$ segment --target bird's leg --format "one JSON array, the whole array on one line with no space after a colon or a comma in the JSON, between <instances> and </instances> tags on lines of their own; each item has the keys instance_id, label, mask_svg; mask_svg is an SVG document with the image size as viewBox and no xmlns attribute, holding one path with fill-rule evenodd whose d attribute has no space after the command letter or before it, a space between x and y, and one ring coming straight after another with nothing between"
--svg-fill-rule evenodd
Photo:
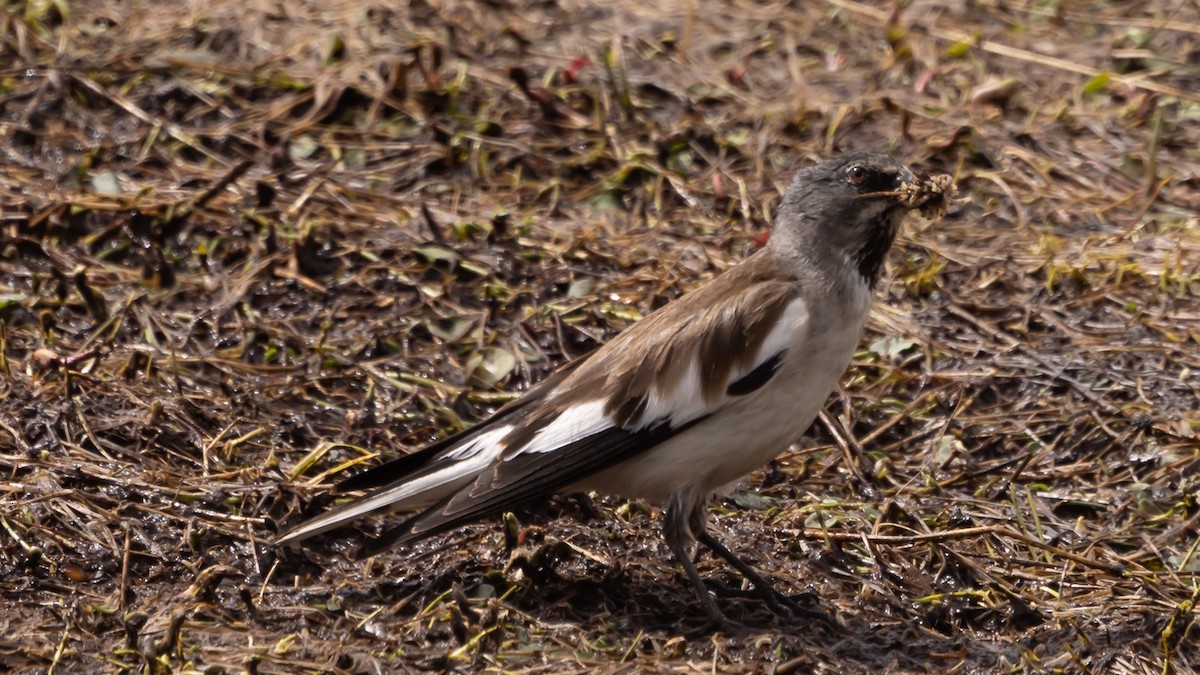
<instances>
[{"instance_id":1,"label":"bird's leg","mask_svg":"<svg viewBox=\"0 0 1200 675\"><path fill-rule=\"evenodd\" d=\"M697 536L698 541L732 566L744 577L751 582L758 594L776 614L789 617L797 615L817 619L836 626L832 618L823 611L806 608L801 606L778 590L752 567L737 556L706 530L701 530Z\"/></svg>"},{"instance_id":2,"label":"bird's leg","mask_svg":"<svg viewBox=\"0 0 1200 675\"><path fill-rule=\"evenodd\" d=\"M696 591L713 625L728 633L739 632L740 626L726 618L719 608L702 579L688 551L688 545L694 538L692 527L699 519L701 532L706 515L704 498L697 499L692 490L685 489L672 494L666 511L664 525L664 536L669 547L677 561L684 569L692 586Z\"/></svg>"},{"instance_id":3,"label":"bird's leg","mask_svg":"<svg viewBox=\"0 0 1200 675\"><path fill-rule=\"evenodd\" d=\"M727 632L737 632L737 625L729 621L720 610L706 587L689 555L686 547L681 543L673 543L667 542L675 558L684 569L691 583L698 595L709 616L712 623Z\"/></svg>"}]
</instances>

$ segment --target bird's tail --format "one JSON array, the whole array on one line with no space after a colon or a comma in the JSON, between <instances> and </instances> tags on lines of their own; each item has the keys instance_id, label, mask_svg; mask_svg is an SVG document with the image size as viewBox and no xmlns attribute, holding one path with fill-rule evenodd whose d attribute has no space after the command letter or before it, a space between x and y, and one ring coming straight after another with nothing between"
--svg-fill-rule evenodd
<instances>
[{"instance_id":1,"label":"bird's tail","mask_svg":"<svg viewBox=\"0 0 1200 675\"><path fill-rule=\"evenodd\" d=\"M495 441L507 431L506 427L479 435L456 447L450 448L430 463L413 472L404 471L377 489L340 506L284 530L275 539L276 546L301 541L346 524L380 510L403 511L416 511L427 507L468 485L492 460L502 447ZM386 465L375 470L386 469ZM373 476L374 482L380 479Z\"/></svg>"}]
</instances>

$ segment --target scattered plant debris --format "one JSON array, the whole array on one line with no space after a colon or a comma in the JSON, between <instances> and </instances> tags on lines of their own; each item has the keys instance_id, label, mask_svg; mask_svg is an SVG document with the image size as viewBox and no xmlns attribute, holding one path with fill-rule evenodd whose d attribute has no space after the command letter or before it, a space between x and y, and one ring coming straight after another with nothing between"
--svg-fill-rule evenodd
<instances>
[{"instance_id":1,"label":"scattered plant debris","mask_svg":"<svg viewBox=\"0 0 1200 675\"><path fill-rule=\"evenodd\" d=\"M795 2L430 3L383 0L212 0L202 3L16 0L0 8L0 550L0 668L12 672L399 672L424 670L534 672L1195 672L1200 518L1200 185L1195 3ZM934 219L909 218L893 254L862 349L811 434L713 508L716 531L784 591L839 618L845 630L778 618L743 591L723 565L699 561L725 614L751 628L741 635L703 634L704 615L657 536L662 512L642 502L569 498L358 563L353 530L313 540L296 552L271 547L275 524L325 502L335 480L465 427L646 314L743 258L766 236L782 188L800 166L851 151L884 151L933 176L906 188L908 203Z\"/></svg>"}]
</instances>

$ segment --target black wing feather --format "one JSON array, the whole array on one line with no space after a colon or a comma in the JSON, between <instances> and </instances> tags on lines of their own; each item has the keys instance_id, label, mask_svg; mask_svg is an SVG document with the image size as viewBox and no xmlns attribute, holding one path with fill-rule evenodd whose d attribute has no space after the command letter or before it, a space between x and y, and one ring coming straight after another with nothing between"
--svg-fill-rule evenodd
<instances>
[{"instance_id":1,"label":"black wing feather","mask_svg":"<svg viewBox=\"0 0 1200 675\"><path fill-rule=\"evenodd\" d=\"M749 372L728 386L725 393L730 396L741 396L749 394L759 389L771 380L781 365L787 350L785 349L776 353Z\"/></svg>"},{"instance_id":2,"label":"black wing feather","mask_svg":"<svg viewBox=\"0 0 1200 675\"><path fill-rule=\"evenodd\" d=\"M702 417L675 428L664 422L635 431L611 428L555 449L552 458L542 453L523 454L497 463L468 486L424 511L413 516L364 546L359 555L365 557L380 553L395 546L410 543L513 508L571 485L588 476L616 465L657 445L707 418Z\"/></svg>"}]
</instances>

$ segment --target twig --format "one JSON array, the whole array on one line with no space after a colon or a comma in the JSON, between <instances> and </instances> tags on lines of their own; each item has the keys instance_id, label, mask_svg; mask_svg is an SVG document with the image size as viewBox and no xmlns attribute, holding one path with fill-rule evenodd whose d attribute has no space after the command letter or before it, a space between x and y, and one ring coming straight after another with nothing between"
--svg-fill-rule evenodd
<instances>
[{"instance_id":1,"label":"twig","mask_svg":"<svg viewBox=\"0 0 1200 675\"><path fill-rule=\"evenodd\" d=\"M990 534L1011 538L1051 553L1054 555L1091 568L1101 570L1117 576L1124 576L1126 570L1121 566L1090 559L1049 544L1001 525L989 525L923 534L907 535L883 535L852 532L835 532L817 529L802 529L804 536L819 540L854 541L865 541L875 544L885 544L898 545L922 543L933 543Z\"/></svg>"},{"instance_id":2,"label":"twig","mask_svg":"<svg viewBox=\"0 0 1200 675\"><path fill-rule=\"evenodd\" d=\"M818 418L841 450L845 458L847 467L855 476L862 485L872 484L863 471L863 463L864 451L861 445L843 426L837 418L829 414L826 410L822 409L818 414Z\"/></svg>"},{"instance_id":3,"label":"twig","mask_svg":"<svg viewBox=\"0 0 1200 675\"><path fill-rule=\"evenodd\" d=\"M434 218L429 208L427 203L422 203L421 208L423 219L431 236L436 243L444 245L446 240L441 228Z\"/></svg>"}]
</instances>

